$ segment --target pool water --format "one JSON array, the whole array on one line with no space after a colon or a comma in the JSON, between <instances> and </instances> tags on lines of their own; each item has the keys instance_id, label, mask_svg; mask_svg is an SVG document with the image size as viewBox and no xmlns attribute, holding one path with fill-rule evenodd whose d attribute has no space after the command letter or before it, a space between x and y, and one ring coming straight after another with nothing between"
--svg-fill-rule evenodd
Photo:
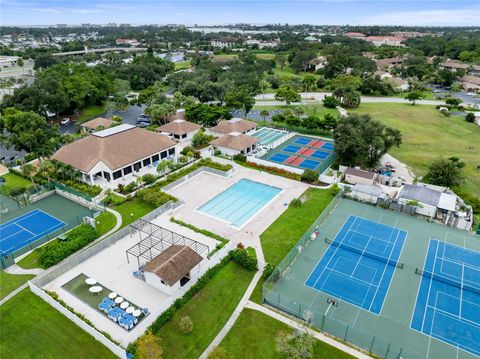
<instances>
[{"instance_id":1,"label":"pool water","mask_svg":"<svg viewBox=\"0 0 480 359\"><path fill-rule=\"evenodd\" d=\"M275 187L246 179L242 179L237 182L199 207L198 212L208 215L226 222L234 227L240 228L244 225L262 209L276 196L281 192L280 188Z\"/></svg>"}]
</instances>

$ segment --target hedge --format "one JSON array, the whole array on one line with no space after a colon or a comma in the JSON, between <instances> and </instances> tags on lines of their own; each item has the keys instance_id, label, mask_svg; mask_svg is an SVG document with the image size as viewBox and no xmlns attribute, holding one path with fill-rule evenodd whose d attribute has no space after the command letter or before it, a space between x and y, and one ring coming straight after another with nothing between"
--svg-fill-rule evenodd
<instances>
[{"instance_id":1,"label":"hedge","mask_svg":"<svg viewBox=\"0 0 480 359\"><path fill-rule=\"evenodd\" d=\"M68 232L64 241L56 240L48 244L42 248L39 261L42 266L46 268L53 266L72 254L95 240L98 236L97 232L94 228L87 224L82 224Z\"/></svg>"},{"instance_id":2,"label":"hedge","mask_svg":"<svg viewBox=\"0 0 480 359\"><path fill-rule=\"evenodd\" d=\"M154 187L146 188L137 191L135 196L144 202L152 205L156 207L159 207L170 201L176 201L177 199L169 194L165 193Z\"/></svg>"},{"instance_id":3,"label":"hedge","mask_svg":"<svg viewBox=\"0 0 480 359\"><path fill-rule=\"evenodd\" d=\"M61 182L63 184L67 186L75 189L86 194L91 197L95 197L98 195L102 192L102 188L98 185L91 186L86 183L78 181L68 180L66 180Z\"/></svg>"},{"instance_id":4,"label":"hedge","mask_svg":"<svg viewBox=\"0 0 480 359\"><path fill-rule=\"evenodd\" d=\"M257 269L257 259L255 251L253 249L251 250L240 248L238 248L231 252L231 256L234 261L239 265L250 271L256 271Z\"/></svg>"},{"instance_id":5,"label":"hedge","mask_svg":"<svg viewBox=\"0 0 480 359\"><path fill-rule=\"evenodd\" d=\"M244 162L235 161L236 163L245 167L259 170L264 171L268 173L281 176L290 179L300 181L301 179L301 175L299 174L293 173L286 170L277 168L272 166L265 166L257 164L252 162L248 162L244 163Z\"/></svg>"}]
</instances>

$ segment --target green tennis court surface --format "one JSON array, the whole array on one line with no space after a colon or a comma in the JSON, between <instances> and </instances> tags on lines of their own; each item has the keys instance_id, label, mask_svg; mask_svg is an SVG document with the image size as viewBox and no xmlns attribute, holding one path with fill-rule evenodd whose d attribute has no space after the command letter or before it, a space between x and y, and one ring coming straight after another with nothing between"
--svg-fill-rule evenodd
<instances>
[{"instance_id":1,"label":"green tennis court surface","mask_svg":"<svg viewBox=\"0 0 480 359\"><path fill-rule=\"evenodd\" d=\"M478 358L473 353L465 350L467 341L457 342L464 345L453 345L441 339L438 333L423 333L411 328L412 320L421 281L424 276L416 274L416 268L424 268L431 237L443 242L480 252L480 239L474 235L442 225L427 222L411 216L338 197L332 203L321 215L265 283L263 290L263 298L266 303L290 314L309 321L319 329L382 357L389 358L465 359ZM346 261L355 257L355 263L370 265L376 256L368 256L341 246L332 246L332 240L338 236L348 219L353 216L376 223L373 227L387 226L407 233L401 253L396 261L401 262L403 266L387 265L370 266L371 270L383 268L393 271L391 282L385 294L383 305L378 314L352 301L350 297L335 296L341 289L330 290L318 284L311 288L306 283L330 247L330 252L335 252L329 267L344 272L351 268L350 280L359 279L359 265L348 266ZM476 337L477 332L464 332L465 326L444 328L450 337L467 336ZM327 284L332 278L325 278ZM354 235L351 240L357 242ZM327 302L334 300L334 305ZM381 233L375 237L383 237Z\"/></svg>"}]
</instances>

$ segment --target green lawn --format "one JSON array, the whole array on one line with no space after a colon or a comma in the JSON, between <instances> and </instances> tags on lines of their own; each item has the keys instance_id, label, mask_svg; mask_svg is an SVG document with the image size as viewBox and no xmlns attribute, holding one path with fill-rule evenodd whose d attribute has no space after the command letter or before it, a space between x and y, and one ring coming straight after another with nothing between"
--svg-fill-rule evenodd
<instances>
[{"instance_id":1,"label":"green lawn","mask_svg":"<svg viewBox=\"0 0 480 359\"><path fill-rule=\"evenodd\" d=\"M103 211L95 220L96 220L96 228L99 235L100 236L101 236L111 230L116 224L117 223L115 215L107 211Z\"/></svg>"},{"instance_id":2,"label":"green lawn","mask_svg":"<svg viewBox=\"0 0 480 359\"><path fill-rule=\"evenodd\" d=\"M191 62L190 60L187 60L185 61L176 62L175 65L175 70L177 70L188 69L192 67Z\"/></svg>"},{"instance_id":3,"label":"green lawn","mask_svg":"<svg viewBox=\"0 0 480 359\"><path fill-rule=\"evenodd\" d=\"M33 275L21 275L11 274L0 270L0 299L2 299L10 293L25 283L29 280L35 276Z\"/></svg>"},{"instance_id":4,"label":"green lawn","mask_svg":"<svg viewBox=\"0 0 480 359\"><path fill-rule=\"evenodd\" d=\"M480 171L476 169L480 164L480 128L471 123L467 123L463 118L458 116L446 117L438 112L434 106L384 103L364 103L354 112L363 113L368 113L374 118L388 125L400 129L403 135L403 143L399 148L395 148L390 151L392 155L412 168L418 176L424 175L430 163L440 155L445 157L456 156L466 163L464 170L466 180L461 188L478 197L480 193Z\"/></svg>"},{"instance_id":5,"label":"green lawn","mask_svg":"<svg viewBox=\"0 0 480 359\"><path fill-rule=\"evenodd\" d=\"M1 184L0 183L1 192L7 194L5 195L9 195L12 189L18 187L24 187L28 189L28 188L32 187L32 183L31 181L13 173L8 173L2 176L1 176L5 181L5 183Z\"/></svg>"},{"instance_id":6,"label":"green lawn","mask_svg":"<svg viewBox=\"0 0 480 359\"><path fill-rule=\"evenodd\" d=\"M91 106L90 106L83 110L83 111L78 117L76 121L77 124L80 124L96 117L97 117L106 112L106 104L101 105Z\"/></svg>"},{"instance_id":7,"label":"green lawn","mask_svg":"<svg viewBox=\"0 0 480 359\"><path fill-rule=\"evenodd\" d=\"M29 289L25 289L0 307L0 352L4 358L111 358L117 357L100 343L44 301L32 293Z\"/></svg>"},{"instance_id":8,"label":"green lawn","mask_svg":"<svg viewBox=\"0 0 480 359\"><path fill-rule=\"evenodd\" d=\"M232 261L229 261L215 276L210 282L181 309L175 315L173 319L160 329L159 335L162 338L161 345L164 351L164 358L186 359L187 358L191 359L198 358L218 333L228 319L243 295L253 277L254 273L244 269ZM193 322L194 329L191 333L186 335L182 334L178 328L178 321L184 316L190 316Z\"/></svg>"},{"instance_id":9,"label":"green lawn","mask_svg":"<svg viewBox=\"0 0 480 359\"><path fill-rule=\"evenodd\" d=\"M332 198L329 190L325 190L310 188L303 193L302 197L303 203L301 207L290 207L267 228L260 236L260 238L266 262L277 266L280 262L299 240L301 237L329 203Z\"/></svg>"},{"instance_id":10,"label":"green lawn","mask_svg":"<svg viewBox=\"0 0 480 359\"><path fill-rule=\"evenodd\" d=\"M275 340L279 333L293 330L285 324L258 311L249 309L244 309L232 328L219 346L224 349L235 359L254 359L259 358L266 359L270 359L287 358L276 350ZM313 354L312 358L319 359L340 359L353 358L352 356L321 341L315 339Z\"/></svg>"},{"instance_id":11,"label":"green lawn","mask_svg":"<svg viewBox=\"0 0 480 359\"><path fill-rule=\"evenodd\" d=\"M289 109L293 111L294 108L302 108L306 115L312 115L316 116L323 117L327 114L330 114L336 117L339 115L338 111L334 108L327 108L319 103L317 104L307 105L291 106L293 105L288 106L282 105L269 105L265 106L261 105L257 105L253 108L256 110L268 110L268 111L281 109L284 110Z\"/></svg>"},{"instance_id":12,"label":"green lawn","mask_svg":"<svg viewBox=\"0 0 480 359\"><path fill-rule=\"evenodd\" d=\"M122 228L133 222L137 219L141 217L155 209L155 206L144 202L136 198L135 198L130 201L127 201L120 205L113 207L113 209L120 213L122 217L122 224L121 228Z\"/></svg>"}]
</instances>

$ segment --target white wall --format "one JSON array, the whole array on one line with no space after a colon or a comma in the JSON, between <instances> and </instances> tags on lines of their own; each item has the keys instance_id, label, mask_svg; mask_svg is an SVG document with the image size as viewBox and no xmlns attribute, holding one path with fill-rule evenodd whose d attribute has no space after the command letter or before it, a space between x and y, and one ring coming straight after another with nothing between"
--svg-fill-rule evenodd
<instances>
[{"instance_id":1,"label":"white wall","mask_svg":"<svg viewBox=\"0 0 480 359\"><path fill-rule=\"evenodd\" d=\"M181 288L180 281L179 281L172 286L168 286L167 284L162 283L162 280L155 274L151 272L144 272L145 279L146 283L160 290L168 295L172 295L176 292ZM195 282L198 278L198 276L203 260L199 264L192 269L189 274L190 276L190 281Z\"/></svg>"},{"instance_id":2,"label":"white wall","mask_svg":"<svg viewBox=\"0 0 480 359\"><path fill-rule=\"evenodd\" d=\"M374 182L373 179L369 179L353 175L347 174L345 176L345 181L351 184L358 184L373 185Z\"/></svg>"},{"instance_id":3,"label":"white wall","mask_svg":"<svg viewBox=\"0 0 480 359\"><path fill-rule=\"evenodd\" d=\"M436 207L425 203L419 202L421 206L416 206L416 213L422 215L430 217L435 217L437 209ZM399 200L398 198L398 203L405 205L407 204L408 200L400 198Z\"/></svg>"}]
</instances>

